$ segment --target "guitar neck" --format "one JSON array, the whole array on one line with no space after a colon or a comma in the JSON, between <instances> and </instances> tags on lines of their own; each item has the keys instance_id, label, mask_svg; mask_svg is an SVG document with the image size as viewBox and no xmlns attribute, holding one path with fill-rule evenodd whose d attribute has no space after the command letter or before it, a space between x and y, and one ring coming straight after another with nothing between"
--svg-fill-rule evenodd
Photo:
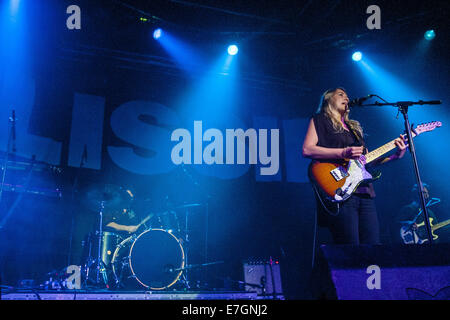
<instances>
[{"instance_id":1,"label":"guitar neck","mask_svg":"<svg viewBox=\"0 0 450 320\"><path fill-rule=\"evenodd\" d=\"M387 153L396 148L395 141L395 139L374 150L370 152L365 155L366 160L366 164L367 164L377 159L383 155Z\"/></svg>"},{"instance_id":2,"label":"guitar neck","mask_svg":"<svg viewBox=\"0 0 450 320\"><path fill-rule=\"evenodd\" d=\"M366 164L367 164L377 159L383 155L387 153L396 148L395 142L395 138L387 143L380 147L372 151L365 155L366 159ZM411 136L413 139L417 135L413 132L411 132Z\"/></svg>"},{"instance_id":3,"label":"guitar neck","mask_svg":"<svg viewBox=\"0 0 450 320\"><path fill-rule=\"evenodd\" d=\"M366 160L366 164L367 164L377 159L388 152L396 148L395 141L395 139L372 151L365 155ZM442 123L439 121L433 121L435 122L431 122L417 126L415 129L415 131L411 132L411 137L413 138L417 136L418 134L431 131L438 127L442 126Z\"/></svg>"},{"instance_id":4,"label":"guitar neck","mask_svg":"<svg viewBox=\"0 0 450 320\"><path fill-rule=\"evenodd\" d=\"M433 231L443 227L445 227L445 226L450 224L450 219L445 221L444 221L433 226L432 225L432 229Z\"/></svg>"}]
</instances>

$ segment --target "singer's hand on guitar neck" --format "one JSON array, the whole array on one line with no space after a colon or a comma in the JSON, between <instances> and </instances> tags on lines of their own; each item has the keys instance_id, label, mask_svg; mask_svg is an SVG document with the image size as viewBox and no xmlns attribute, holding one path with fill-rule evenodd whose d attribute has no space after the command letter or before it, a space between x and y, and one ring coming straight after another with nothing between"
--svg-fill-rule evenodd
<instances>
[{"instance_id":1,"label":"singer's hand on guitar neck","mask_svg":"<svg viewBox=\"0 0 450 320\"><path fill-rule=\"evenodd\" d=\"M407 141L406 135L400 135L399 138L395 139L395 142L394 142L397 147L397 152L391 158L391 160L397 159L401 159L404 155L406 151L408 146Z\"/></svg>"}]
</instances>

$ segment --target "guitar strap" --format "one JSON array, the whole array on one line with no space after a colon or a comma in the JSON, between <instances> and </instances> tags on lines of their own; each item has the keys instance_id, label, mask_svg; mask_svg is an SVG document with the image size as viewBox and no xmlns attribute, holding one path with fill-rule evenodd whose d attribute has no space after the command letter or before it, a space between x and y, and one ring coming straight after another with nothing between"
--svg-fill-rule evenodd
<instances>
[{"instance_id":1,"label":"guitar strap","mask_svg":"<svg viewBox=\"0 0 450 320\"><path fill-rule=\"evenodd\" d=\"M358 133L354 131L352 127L346 122L346 126L347 126L349 130L355 138L360 145L365 147L365 144L362 138Z\"/></svg>"}]
</instances>

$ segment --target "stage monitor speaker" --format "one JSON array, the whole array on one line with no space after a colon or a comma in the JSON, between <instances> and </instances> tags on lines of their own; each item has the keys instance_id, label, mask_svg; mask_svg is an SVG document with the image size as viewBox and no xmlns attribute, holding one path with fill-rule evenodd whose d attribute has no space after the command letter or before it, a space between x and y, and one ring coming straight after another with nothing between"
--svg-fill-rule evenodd
<instances>
[{"instance_id":1,"label":"stage monitor speaker","mask_svg":"<svg viewBox=\"0 0 450 320\"><path fill-rule=\"evenodd\" d=\"M280 270L280 266L279 261L271 259L267 261L260 259L253 259L245 262L243 266L244 272L245 290L249 292L256 292L260 295L282 295L282 288Z\"/></svg>"},{"instance_id":2,"label":"stage monitor speaker","mask_svg":"<svg viewBox=\"0 0 450 320\"><path fill-rule=\"evenodd\" d=\"M315 267L312 274L313 298L320 299L361 300L450 300L450 244L446 243L441 244L413 245L363 245L359 246L343 245L325 245L321 246L318 253Z\"/></svg>"}]
</instances>

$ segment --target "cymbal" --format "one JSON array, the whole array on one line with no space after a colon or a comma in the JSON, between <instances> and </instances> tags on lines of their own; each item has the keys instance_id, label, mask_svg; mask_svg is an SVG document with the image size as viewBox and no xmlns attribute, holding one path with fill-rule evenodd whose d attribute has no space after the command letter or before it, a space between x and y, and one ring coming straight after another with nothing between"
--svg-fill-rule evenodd
<instances>
[{"instance_id":1,"label":"cymbal","mask_svg":"<svg viewBox=\"0 0 450 320\"><path fill-rule=\"evenodd\" d=\"M10 170L17 170L26 171L31 169L34 171L42 171L47 170L51 171L51 170L60 172L63 170L56 166L43 161L36 160L34 156L31 158L29 158L13 153L8 154L7 169ZM6 152L0 150L0 159L3 160L6 156Z\"/></svg>"},{"instance_id":2,"label":"cymbal","mask_svg":"<svg viewBox=\"0 0 450 320\"><path fill-rule=\"evenodd\" d=\"M85 205L91 209L96 211L101 209L102 205L104 209L118 209L126 207L132 199L131 195L125 190L122 187L111 184L99 184L88 187L82 199L82 201Z\"/></svg>"},{"instance_id":3,"label":"cymbal","mask_svg":"<svg viewBox=\"0 0 450 320\"><path fill-rule=\"evenodd\" d=\"M190 204L186 204L174 207L173 209L179 209L188 208L202 206L202 204L192 203Z\"/></svg>"}]
</instances>

